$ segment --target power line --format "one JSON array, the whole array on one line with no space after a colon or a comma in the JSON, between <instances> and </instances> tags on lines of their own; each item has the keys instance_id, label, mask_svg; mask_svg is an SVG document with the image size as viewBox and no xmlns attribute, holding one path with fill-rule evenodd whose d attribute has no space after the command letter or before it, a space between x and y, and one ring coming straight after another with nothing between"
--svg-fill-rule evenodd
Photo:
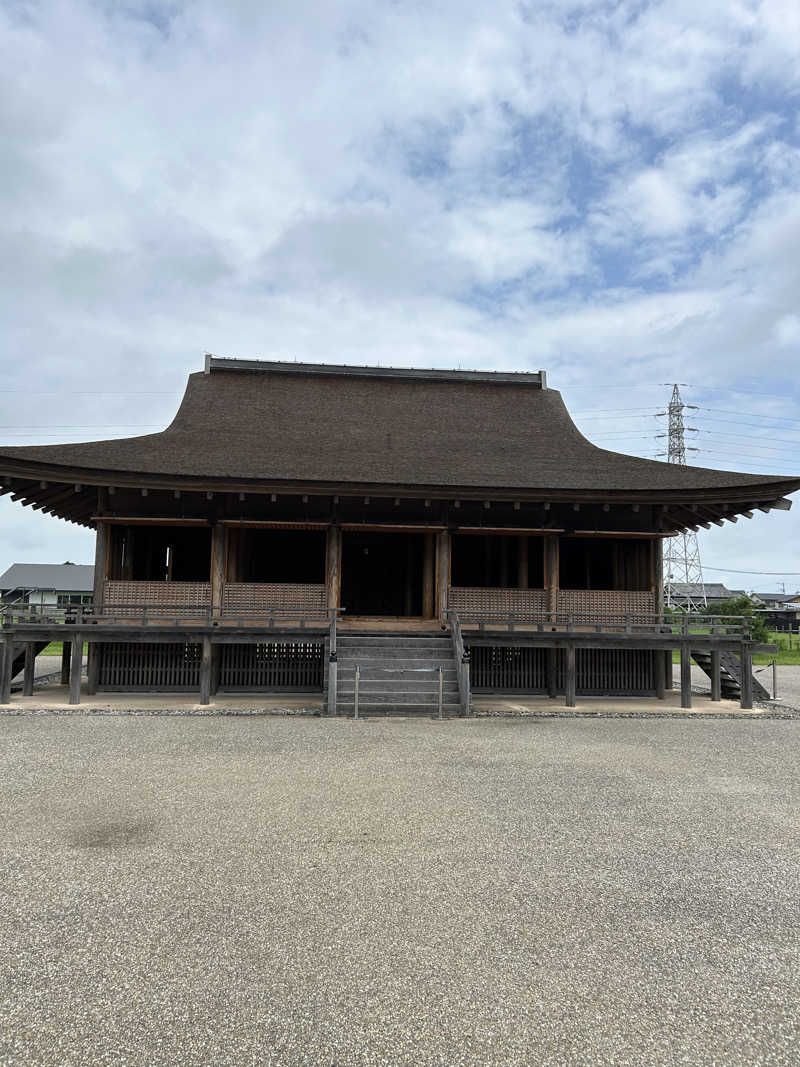
<instances>
[{"instance_id":1,"label":"power line","mask_svg":"<svg viewBox=\"0 0 800 1067\"><path fill-rule=\"evenodd\" d=\"M739 412L729 409L719 409L702 407L702 410L716 413L753 416L763 419L768 419L774 421L787 421L796 423L800 425L800 420L796 418L790 418L783 416L768 415L761 412L751 412L745 411Z\"/></svg>"},{"instance_id":2,"label":"power line","mask_svg":"<svg viewBox=\"0 0 800 1067\"><path fill-rule=\"evenodd\" d=\"M765 571L760 571L740 570L724 567L705 566L704 569L714 571L741 574L751 574L767 576L800 576L800 572L780 571L781 572Z\"/></svg>"}]
</instances>

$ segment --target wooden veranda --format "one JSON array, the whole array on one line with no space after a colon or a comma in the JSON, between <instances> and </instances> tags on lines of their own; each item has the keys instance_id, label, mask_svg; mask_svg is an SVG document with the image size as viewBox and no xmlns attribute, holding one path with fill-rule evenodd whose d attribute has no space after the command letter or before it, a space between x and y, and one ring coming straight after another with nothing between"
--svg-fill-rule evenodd
<instances>
[{"instance_id":1,"label":"wooden veranda","mask_svg":"<svg viewBox=\"0 0 800 1067\"><path fill-rule=\"evenodd\" d=\"M211 609L187 611L183 604L172 613L165 605L139 605L96 610L88 606L45 612L29 609L5 609L2 619L2 658L0 664L0 704L10 703L12 678L23 669L23 694L33 693L35 654L51 642L64 642L63 681L69 681L69 703L80 704L83 649L88 646L87 691L197 691L199 704L209 704L216 691L227 684L249 691L326 691L328 714L336 714L337 610L298 612L276 609L251 615L241 612L216 616ZM580 660L584 660L583 689L603 692L603 670L591 661L591 654L637 654L649 681L644 687L660 700L672 685L672 652L680 652L681 708L692 708L691 661L696 652L710 660L711 701L721 700L721 656L734 653L740 663L742 709L753 706L752 654L777 652L776 646L755 642L748 617L684 616L679 618L661 613L611 614L588 613L476 612L467 615L449 610L440 630L451 638L458 679L461 714L470 714L472 687L471 662L488 649L496 662L499 649L506 664L499 689L563 694L566 707L575 707L580 690ZM146 647L149 657L134 686L124 682L132 676L125 664ZM520 670L521 651L542 657L539 671ZM348 636L374 632L370 626L347 627ZM114 665L121 665L122 684L114 684ZM510 661L518 673L513 679L506 668ZM261 650L258 663L252 658L255 649Z\"/></svg>"}]
</instances>

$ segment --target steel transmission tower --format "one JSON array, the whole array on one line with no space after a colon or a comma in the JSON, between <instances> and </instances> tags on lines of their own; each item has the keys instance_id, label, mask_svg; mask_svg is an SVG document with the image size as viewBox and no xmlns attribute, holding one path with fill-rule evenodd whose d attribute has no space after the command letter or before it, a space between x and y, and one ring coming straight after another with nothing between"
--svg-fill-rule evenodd
<instances>
[{"instance_id":1,"label":"steel transmission tower","mask_svg":"<svg viewBox=\"0 0 800 1067\"><path fill-rule=\"evenodd\" d=\"M688 611L704 610L707 606L701 561L696 531L689 530L663 541L663 570L665 585L666 607ZM683 403L677 382L673 387L671 399L666 413L668 417L668 427L667 438L667 462L686 466L686 455L685 432L698 432L692 427L684 427L683 409L696 407ZM689 446L689 450L697 450Z\"/></svg>"}]
</instances>

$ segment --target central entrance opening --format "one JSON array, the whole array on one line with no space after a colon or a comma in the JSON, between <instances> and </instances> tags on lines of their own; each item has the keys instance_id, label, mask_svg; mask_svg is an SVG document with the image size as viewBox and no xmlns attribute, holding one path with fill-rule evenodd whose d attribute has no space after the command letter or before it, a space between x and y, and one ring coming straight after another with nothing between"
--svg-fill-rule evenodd
<instances>
[{"instance_id":1,"label":"central entrance opening","mask_svg":"<svg viewBox=\"0 0 800 1067\"><path fill-rule=\"evenodd\" d=\"M422 616L424 543L425 535L412 533L358 532L344 531L342 538L342 575L341 606L346 609L347 617L360 616L416 617Z\"/></svg>"}]
</instances>

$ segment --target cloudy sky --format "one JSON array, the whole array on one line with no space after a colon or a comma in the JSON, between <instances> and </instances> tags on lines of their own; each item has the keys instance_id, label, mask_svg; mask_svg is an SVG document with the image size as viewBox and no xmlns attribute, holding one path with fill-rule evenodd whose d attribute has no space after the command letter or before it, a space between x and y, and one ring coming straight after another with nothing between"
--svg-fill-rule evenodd
<instances>
[{"instance_id":1,"label":"cloudy sky","mask_svg":"<svg viewBox=\"0 0 800 1067\"><path fill-rule=\"evenodd\" d=\"M586 434L598 443L648 457L663 451L668 382L686 383L693 462L710 467L800 475L800 6L796 0L588 0L584 2L441 0L186 0L0 0L0 197L2 440L14 444L100 438L160 428L171 418L188 372L201 367L203 354L342 362L548 370ZM793 513L762 515L701 537L708 578L751 589L800 585L800 502ZM13 561L91 561L91 534L2 500L0 507L0 570ZM785 573L761 576L734 573L747 568Z\"/></svg>"}]
</instances>

